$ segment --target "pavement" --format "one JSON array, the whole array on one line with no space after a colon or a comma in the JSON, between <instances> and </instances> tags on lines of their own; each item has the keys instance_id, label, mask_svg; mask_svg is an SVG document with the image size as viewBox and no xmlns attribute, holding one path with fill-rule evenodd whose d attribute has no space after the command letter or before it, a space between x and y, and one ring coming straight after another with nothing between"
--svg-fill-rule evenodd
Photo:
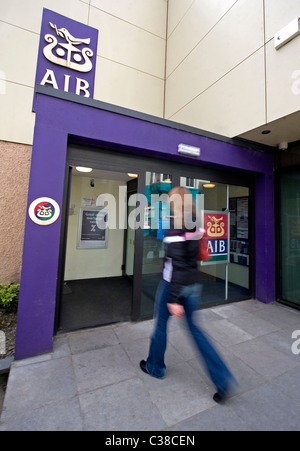
<instances>
[{"instance_id":1,"label":"pavement","mask_svg":"<svg viewBox=\"0 0 300 451\"><path fill-rule=\"evenodd\" d=\"M195 313L196 320L217 348L238 381L238 385L225 404L216 404L212 398L215 391L187 331L184 319L170 318L166 357L167 373L163 380L154 379L140 370L139 361L147 357L149 341L153 327L153 320L136 323L125 323L67 334L54 337L54 352L12 363L0 423L0 431L165 431L280 431L300 431L300 367L300 344L296 330L300 331L300 312L277 303L265 305L255 300L249 300L202 310Z\"/></svg>"}]
</instances>

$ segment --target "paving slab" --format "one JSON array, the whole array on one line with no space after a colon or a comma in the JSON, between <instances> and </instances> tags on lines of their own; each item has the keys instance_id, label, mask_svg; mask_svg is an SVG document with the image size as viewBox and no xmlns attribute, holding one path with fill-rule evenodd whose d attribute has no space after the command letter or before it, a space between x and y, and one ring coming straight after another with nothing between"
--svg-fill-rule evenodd
<instances>
[{"instance_id":1,"label":"paving slab","mask_svg":"<svg viewBox=\"0 0 300 451\"><path fill-rule=\"evenodd\" d=\"M225 405L217 405L212 399L215 389L208 376L202 361L189 335L185 320L170 319L166 357L167 370L165 379L158 380L140 371L139 362L147 357L150 339L154 324L153 320L137 323L126 323L56 336L52 353L12 363L11 367L0 420L0 431L61 431L192 431L215 430L225 431L264 430L300 430L300 354L292 353L293 331L300 330L300 312L278 304L265 305L255 300L249 300L195 312L194 319L209 337L233 373L238 383Z\"/></svg>"},{"instance_id":2,"label":"paving slab","mask_svg":"<svg viewBox=\"0 0 300 451\"><path fill-rule=\"evenodd\" d=\"M150 431L161 430L165 428L166 424L163 419L158 408L154 404L142 381L138 378L132 378L88 393L82 394L79 397L81 408L84 418L84 429L88 431L141 431L139 430Z\"/></svg>"}]
</instances>

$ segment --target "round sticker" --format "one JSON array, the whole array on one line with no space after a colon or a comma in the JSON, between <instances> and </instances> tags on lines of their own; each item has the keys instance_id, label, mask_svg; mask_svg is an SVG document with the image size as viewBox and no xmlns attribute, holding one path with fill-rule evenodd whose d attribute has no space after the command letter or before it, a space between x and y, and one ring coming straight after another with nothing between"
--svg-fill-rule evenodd
<instances>
[{"instance_id":1,"label":"round sticker","mask_svg":"<svg viewBox=\"0 0 300 451\"><path fill-rule=\"evenodd\" d=\"M50 198L45 197L41 197L32 202L29 208L28 212L30 217L33 222L39 225L49 225L55 222L58 218L60 214L60 208L56 201Z\"/></svg>"}]
</instances>

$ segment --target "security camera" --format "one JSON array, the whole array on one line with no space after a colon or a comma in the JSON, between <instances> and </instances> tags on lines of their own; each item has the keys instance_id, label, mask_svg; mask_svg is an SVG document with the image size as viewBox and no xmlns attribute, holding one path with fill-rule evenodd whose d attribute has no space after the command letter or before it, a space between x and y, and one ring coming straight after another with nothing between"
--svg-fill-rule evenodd
<instances>
[{"instance_id":1,"label":"security camera","mask_svg":"<svg viewBox=\"0 0 300 451\"><path fill-rule=\"evenodd\" d=\"M90 186L92 187L96 186L94 184L94 179L91 179L90 182Z\"/></svg>"},{"instance_id":2,"label":"security camera","mask_svg":"<svg viewBox=\"0 0 300 451\"><path fill-rule=\"evenodd\" d=\"M278 149L284 151L282 150L287 150L288 148L288 142L282 142L278 144Z\"/></svg>"}]
</instances>

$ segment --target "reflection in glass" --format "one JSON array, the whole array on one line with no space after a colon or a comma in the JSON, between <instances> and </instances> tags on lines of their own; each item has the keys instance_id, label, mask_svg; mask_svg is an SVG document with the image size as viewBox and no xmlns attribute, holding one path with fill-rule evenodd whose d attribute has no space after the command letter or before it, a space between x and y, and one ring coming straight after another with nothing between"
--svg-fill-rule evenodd
<instances>
[{"instance_id":1,"label":"reflection in glass","mask_svg":"<svg viewBox=\"0 0 300 451\"><path fill-rule=\"evenodd\" d=\"M201 273L200 279L203 286L202 305L204 306L215 305L230 300L249 298L249 202L249 189L245 187L216 183L209 180L193 179L186 177L180 177L180 185L189 188L197 202L196 207L204 212L216 212L214 216L219 217L223 214L228 214L228 230L227 255L225 257L220 256L212 258L210 261L199 264L199 269ZM210 241L210 245L215 247L218 243Z\"/></svg>"},{"instance_id":2,"label":"reflection in glass","mask_svg":"<svg viewBox=\"0 0 300 451\"><path fill-rule=\"evenodd\" d=\"M212 180L206 180L181 176L179 185L187 187L191 191L198 215L202 218L201 225L204 226L204 212L215 212L216 217L226 214L228 219L227 233L228 237L225 258L216 257L207 262L199 262L199 278L203 286L202 304L204 307L223 303L230 300L247 299L250 293L249 288L250 243L249 230L249 188L217 183ZM165 250L163 239L166 229L169 225L169 218L170 212L166 194L172 189L172 176L168 174L146 172L146 195L148 202L145 214L145 221L142 278L142 294L141 313L143 317L152 316L156 290L161 277L161 272Z\"/></svg>"},{"instance_id":3,"label":"reflection in glass","mask_svg":"<svg viewBox=\"0 0 300 451\"><path fill-rule=\"evenodd\" d=\"M167 195L172 187L172 176L169 174L163 174L146 172L146 184L145 193L148 203L145 214L144 239L143 255L141 316L144 317L152 316L153 312L155 296L156 290L161 277L161 271L165 254L165 246L163 242L164 233L169 227L169 223L170 209L167 200Z\"/></svg>"}]
</instances>

